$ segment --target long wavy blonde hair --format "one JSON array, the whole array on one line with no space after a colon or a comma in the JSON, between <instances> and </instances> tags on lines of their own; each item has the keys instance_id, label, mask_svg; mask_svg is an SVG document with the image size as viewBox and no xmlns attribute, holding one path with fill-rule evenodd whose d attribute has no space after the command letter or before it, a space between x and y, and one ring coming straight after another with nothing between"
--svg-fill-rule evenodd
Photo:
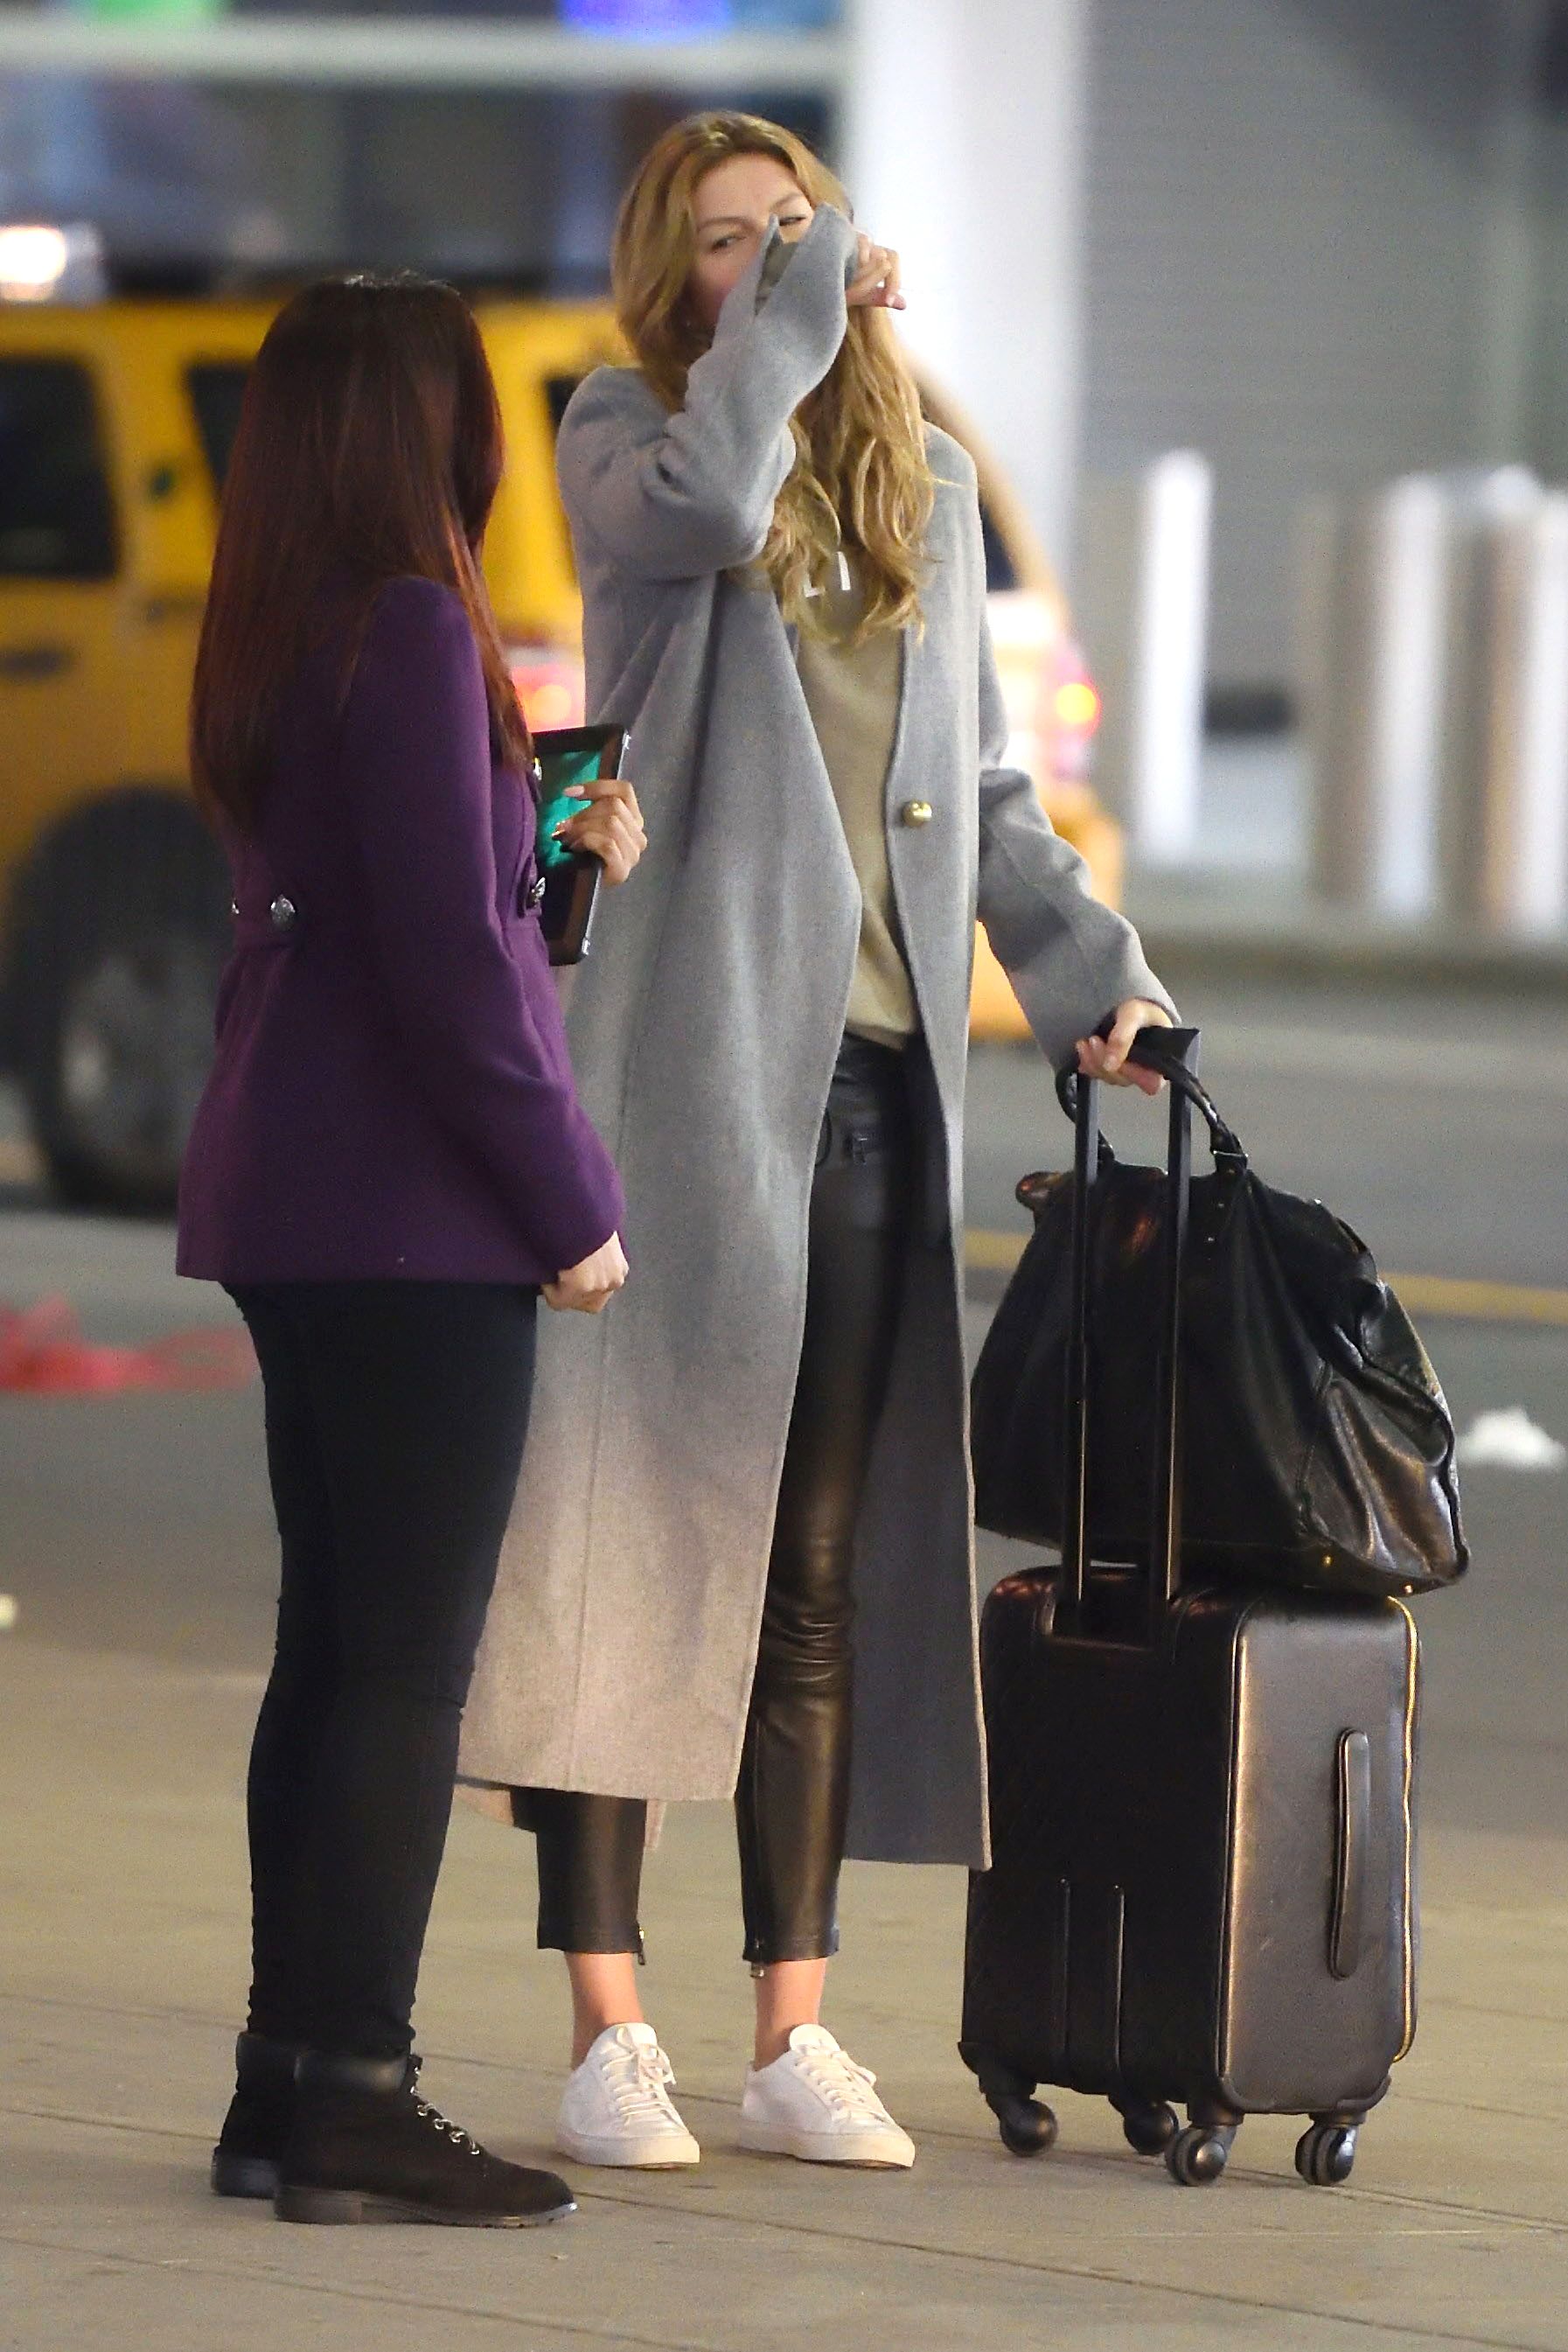
<instances>
[{"instance_id":1,"label":"long wavy blonde hair","mask_svg":"<svg viewBox=\"0 0 1568 2352\"><path fill-rule=\"evenodd\" d=\"M925 535L936 494L915 383L884 310L856 306L832 368L791 419L797 460L775 503L772 526L759 560L787 618L810 630L820 626L821 600L811 595L846 544L859 552L865 605L856 636L919 623ZM687 118L666 131L643 159L619 209L612 252L612 282L619 324L642 371L672 413L684 402L687 371L712 341L685 297L695 252L695 197L708 172L736 155L770 157L790 173L811 205L851 210L841 183L801 140L785 128L744 113L712 110Z\"/></svg>"}]
</instances>

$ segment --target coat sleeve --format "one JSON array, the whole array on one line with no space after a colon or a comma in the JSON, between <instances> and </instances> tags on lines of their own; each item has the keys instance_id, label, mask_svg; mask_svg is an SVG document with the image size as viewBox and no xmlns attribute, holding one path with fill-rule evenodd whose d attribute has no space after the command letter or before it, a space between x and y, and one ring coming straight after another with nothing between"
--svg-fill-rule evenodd
<instances>
[{"instance_id":1,"label":"coat sleeve","mask_svg":"<svg viewBox=\"0 0 1568 2352\"><path fill-rule=\"evenodd\" d=\"M993 950L1012 983L1033 1034L1054 1068L1069 1059L1076 1039L1090 1034L1115 1006L1132 997L1147 998L1176 1016L1175 1003L1147 964L1136 932L1125 919L1093 898L1086 862L1054 830L1040 802L1034 782L1025 772L1002 765L1009 729L982 598L979 650L980 775L978 912Z\"/></svg>"},{"instance_id":2,"label":"coat sleeve","mask_svg":"<svg viewBox=\"0 0 1568 2352\"><path fill-rule=\"evenodd\" d=\"M345 708L341 747L376 965L417 1079L438 1115L493 1176L539 1262L559 1273L580 1263L621 1227L624 1211L616 1170L577 1099L548 971L534 975L510 952L497 909L489 719L478 649L458 598L434 581L402 580L383 592L373 613Z\"/></svg>"},{"instance_id":3,"label":"coat sleeve","mask_svg":"<svg viewBox=\"0 0 1568 2352\"><path fill-rule=\"evenodd\" d=\"M760 551L770 526L774 502L795 460L789 421L803 399L826 376L843 340L847 319L845 292L856 251L855 233L844 215L822 205L771 283L776 261L772 241L727 298L712 346L690 369L683 408L668 415L640 373L627 369L600 369L579 388L563 418L558 443L558 465L564 503L574 529L584 530L628 573L654 582L697 578L747 563Z\"/></svg>"}]
</instances>

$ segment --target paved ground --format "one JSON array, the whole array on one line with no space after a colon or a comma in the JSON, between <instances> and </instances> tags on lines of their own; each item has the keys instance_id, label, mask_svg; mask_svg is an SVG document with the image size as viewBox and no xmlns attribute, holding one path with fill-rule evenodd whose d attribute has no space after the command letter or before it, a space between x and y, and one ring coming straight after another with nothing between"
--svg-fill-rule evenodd
<instances>
[{"instance_id":1,"label":"paved ground","mask_svg":"<svg viewBox=\"0 0 1568 2352\"><path fill-rule=\"evenodd\" d=\"M922 2143L910 2179L830 2177L745 2158L732 2147L747 1989L736 1956L734 1865L721 1811L680 1813L650 1876L650 1995L710 2158L695 2179L585 2179L576 2222L519 2238L418 2231L298 2232L207 2199L202 2180L244 1974L240 1777L267 1643L272 1569L254 1394L91 1402L0 1400L0 1587L17 1600L16 1628L0 1638L0 1765L7 1828L0 1866L0 2025L9 2060L0 2095L0 2347L253 2352L309 2345L705 2347L705 2352L943 2352L1009 2341L1051 2347L1478 2346L1568 2348L1568 1736L1561 1694L1568 1646L1568 1478L1477 1470L1467 1486L1477 1564L1469 1587L1422 1609L1428 1662L1422 2031L1345 2189L1312 2193L1291 2172L1289 2124L1249 2124L1218 2191L1183 2193L1125 2153L1104 2109L1065 2097L1061 2147L1035 2166L1006 2157L953 2050L963 1881L957 1873L852 1870L831 2016ZM1399 1269L1568 1286L1568 1219L1560 1160L1568 1067L1559 1013L1527 1001L1223 989L1194 972L1175 982L1207 1030L1207 1072L1268 1174L1333 1198ZM508 2151L543 2147L556 2095L565 2012L553 1966L529 1949L531 1866L526 1842L460 1816L439 1900L420 2013L434 2095ZM0 1299L68 1289L97 1338L137 1338L215 1311L211 1297L169 1278L167 1233L47 1215L18 1183L0 1221ZM1460 1419L1511 1403L1568 1439L1568 1328L1441 1321L1427 1335ZM1017 1230L1010 1184L1067 1133L1026 1057L977 1057L972 1118L975 1223ZM1153 1140L1131 1108L1117 1129L1130 1149ZM977 1337L994 1283L979 1277L972 1319Z\"/></svg>"}]
</instances>

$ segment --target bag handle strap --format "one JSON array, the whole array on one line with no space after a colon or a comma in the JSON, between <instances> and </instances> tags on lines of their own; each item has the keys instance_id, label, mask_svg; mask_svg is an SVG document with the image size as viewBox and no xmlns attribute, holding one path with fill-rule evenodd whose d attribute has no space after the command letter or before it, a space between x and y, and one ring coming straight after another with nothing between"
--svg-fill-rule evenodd
<instances>
[{"instance_id":1,"label":"bag handle strap","mask_svg":"<svg viewBox=\"0 0 1568 2352\"><path fill-rule=\"evenodd\" d=\"M1148 1620L1151 1643L1155 1643L1180 1585L1180 1381L1181 1282L1190 1202L1191 1162L1190 1109L1197 1094L1208 1100L1197 1077L1197 1029L1153 1029L1141 1031L1130 1056L1171 1081L1166 1211L1164 1222L1162 1309L1152 1491ZM1087 1480L1088 1444L1088 1337L1092 1187L1110 1156L1099 1130L1098 1085L1068 1070L1058 1078L1059 1092L1066 1104L1069 1081L1076 1127L1066 1402L1063 1553L1063 1600L1070 1613L1081 1614L1088 1567ZM1246 1165L1239 1145L1215 1110L1210 1125L1218 1158L1224 1143Z\"/></svg>"},{"instance_id":2,"label":"bag handle strap","mask_svg":"<svg viewBox=\"0 0 1568 2352\"><path fill-rule=\"evenodd\" d=\"M1169 1041L1195 1033L1155 1028L1140 1031L1127 1058L1154 1071L1182 1094L1206 1121L1215 1160L1223 1169L1228 1164L1239 1171L1248 1167L1246 1150L1197 1076L1169 1045ZM1056 1073L1055 1085L1060 1105L1070 1120L1076 1118L1079 1074L1075 1064L1068 1064ZM1113 1162L1114 1153L1102 1135L1097 1142L1101 1167ZM1102 1035L1109 1024L1102 1024Z\"/></svg>"}]
</instances>

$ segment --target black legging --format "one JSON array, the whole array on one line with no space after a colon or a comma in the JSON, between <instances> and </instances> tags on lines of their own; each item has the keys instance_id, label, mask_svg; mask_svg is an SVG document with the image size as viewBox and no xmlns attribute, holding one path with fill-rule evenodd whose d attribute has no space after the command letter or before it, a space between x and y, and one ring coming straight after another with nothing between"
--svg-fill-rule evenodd
<instances>
[{"instance_id":1,"label":"black legging","mask_svg":"<svg viewBox=\"0 0 1568 2352\"><path fill-rule=\"evenodd\" d=\"M736 1799L747 1958L754 1964L823 1957L838 1948L836 1906L849 1799L852 1681L852 1550L867 1466L889 1377L914 1193L913 1125L904 1055L850 1038L841 1053L823 1125L810 1205L807 1313ZM538 1832L540 1945L570 1951L640 1950L638 1906L645 1807L640 1801L530 1790L517 1792L517 1816Z\"/></svg>"},{"instance_id":2,"label":"black legging","mask_svg":"<svg viewBox=\"0 0 1568 2352\"><path fill-rule=\"evenodd\" d=\"M276 1656L254 1738L247 1791L255 1928L250 2031L336 2053L401 2057L409 2051L415 1979L451 1809L460 1720L524 1449L533 1372L537 1293L518 1286L389 1280L235 1287L262 1367L269 1470L283 1552Z\"/></svg>"}]
</instances>

